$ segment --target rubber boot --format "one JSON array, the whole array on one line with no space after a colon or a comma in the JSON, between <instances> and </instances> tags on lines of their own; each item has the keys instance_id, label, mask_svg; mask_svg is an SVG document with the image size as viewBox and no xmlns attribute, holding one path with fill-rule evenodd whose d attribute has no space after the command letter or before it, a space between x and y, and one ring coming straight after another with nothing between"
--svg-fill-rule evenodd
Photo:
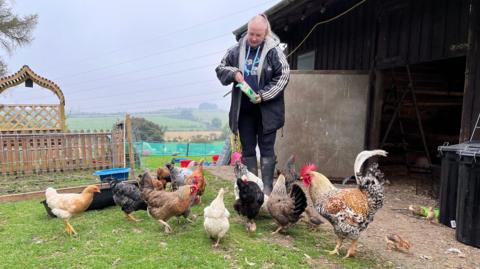
<instances>
[{"instance_id":1,"label":"rubber boot","mask_svg":"<svg viewBox=\"0 0 480 269\"><path fill-rule=\"evenodd\" d=\"M256 156L251 156L249 157L243 157L243 161L245 165L246 165L248 170L256 176L258 176L258 169L257 160Z\"/></svg>"},{"instance_id":2,"label":"rubber boot","mask_svg":"<svg viewBox=\"0 0 480 269\"><path fill-rule=\"evenodd\" d=\"M276 160L276 156L271 156L273 157L261 157L261 165L262 179L264 186L264 193L269 196L273 188L273 179L275 168Z\"/></svg>"}]
</instances>

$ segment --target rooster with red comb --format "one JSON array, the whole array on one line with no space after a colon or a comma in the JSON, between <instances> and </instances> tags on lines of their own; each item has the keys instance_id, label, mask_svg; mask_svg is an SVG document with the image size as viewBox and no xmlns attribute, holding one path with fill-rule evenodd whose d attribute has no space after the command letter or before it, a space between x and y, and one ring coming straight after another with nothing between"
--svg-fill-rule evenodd
<instances>
[{"instance_id":1,"label":"rooster with red comb","mask_svg":"<svg viewBox=\"0 0 480 269\"><path fill-rule=\"evenodd\" d=\"M355 256L356 250L357 242L361 232L365 230L370 222L372 222L375 214L383 205L384 195L384 175L378 168L378 162L372 162L362 174L361 169L365 161L374 156L386 156L387 152L383 150L374 150L370 151L363 151L358 154L354 166L354 173L357 183L357 187L353 188L339 189L334 186L327 177L315 171L316 167L312 163L301 168L300 176L308 190L316 210L326 219L331 223L337 236L336 248L328 253L339 255L339 250L344 240L349 239L353 241L344 258Z\"/></svg>"}]
</instances>

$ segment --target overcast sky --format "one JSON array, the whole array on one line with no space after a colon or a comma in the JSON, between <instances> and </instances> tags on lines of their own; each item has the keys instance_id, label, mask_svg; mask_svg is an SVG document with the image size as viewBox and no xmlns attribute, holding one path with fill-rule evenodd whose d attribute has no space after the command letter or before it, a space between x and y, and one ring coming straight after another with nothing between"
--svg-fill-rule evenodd
<instances>
[{"instance_id":1,"label":"overcast sky","mask_svg":"<svg viewBox=\"0 0 480 269\"><path fill-rule=\"evenodd\" d=\"M45 1L31 0L11 1L13 11L19 15L38 14L39 22L33 33L34 39L30 45L16 49L11 56L1 53L8 65L9 73L14 73L24 65L29 65L34 72L57 83L65 95L67 113L72 111L95 112L135 112L177 107L197 107L200 102L212 102L227 110L231 99L221 97L230 88L221 86L216 77L214 69L227 49L235 43L232 31L243 25L253 16L275 5L280 0L245 0L241 1L225 0L215 0L189 1L185 0L165 1L141 0L134 1L118 0L79 0L75 1L55 0ZM58 103L58 99L49 91L37 87L25 88L23 84L0 94L0 103Z\"/></svg>"}]
</instances>

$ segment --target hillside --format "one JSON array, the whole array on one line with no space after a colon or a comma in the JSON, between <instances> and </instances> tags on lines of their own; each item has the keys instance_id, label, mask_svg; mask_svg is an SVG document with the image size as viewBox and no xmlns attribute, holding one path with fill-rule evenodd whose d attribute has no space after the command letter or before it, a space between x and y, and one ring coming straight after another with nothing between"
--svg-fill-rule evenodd
<instances>
[{"instance_id":1,"label":"hillside","mask_svg":"<svg viewBox=\"0 0 480 269\"><path fill-rule=\"evenodd\" d=\"M131 116L139 117L143 117L160 125L161 126L166 126L168 131L188 131L211 130L219 130L228 122L228 112L218 109L183 109L173 109L159 110L154 112L132 113ZM67 116L67 125L70 130L77 130L88 129L92 130L107 129L111 129L113 124L116 122L124 119L125 115L124 113L72 113ZM216 118L219 120L211 121Z\"/></svg>"}]
</instances>

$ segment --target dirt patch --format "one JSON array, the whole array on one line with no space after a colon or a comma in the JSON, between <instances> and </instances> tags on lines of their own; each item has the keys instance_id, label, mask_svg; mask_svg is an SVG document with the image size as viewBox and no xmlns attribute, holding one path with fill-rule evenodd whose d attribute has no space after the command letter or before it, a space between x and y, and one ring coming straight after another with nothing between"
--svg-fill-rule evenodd
<instances>
[{"instance_id":1,"label":"dirt patch","mask_svg":"<svg viewBox=\"0 0 480 269\"><path fill-rule=\"evenodd\" d=\"M371 253L380 259L397 268L480 268L480 249L466 245L456 240L455 235L455 230L440 224L432 224L423 219L412 216L405 210L411 204L430 206L436 206L436 201L428 196L416 194L416 190L414 178L399 174L392 176L386 172L386 176L390 179L391 184L385 186L385 203L382 209L375 215L375 219L360 237L358 251ZM409 253L404 253L386 250L385 236L391 233L396 233L411 242L412 246ZM232 167L225 166L223 167L209 167L208 171L220 178L230 180L234 178ZM328 223L321 226L321 231L332 234L332 241L334 237L332 227ZM324 260L318 261L312 260L308 263L314 267L328 266ZM345 252L350 242L346 242L341 253ZM286 239L284 243L288 246L290 240ZM452 248L461 252L447 251ZM281 239L277 243L282 244ZM334 268L337 265L331 264Z\"/></svg>"}]
</instances>

